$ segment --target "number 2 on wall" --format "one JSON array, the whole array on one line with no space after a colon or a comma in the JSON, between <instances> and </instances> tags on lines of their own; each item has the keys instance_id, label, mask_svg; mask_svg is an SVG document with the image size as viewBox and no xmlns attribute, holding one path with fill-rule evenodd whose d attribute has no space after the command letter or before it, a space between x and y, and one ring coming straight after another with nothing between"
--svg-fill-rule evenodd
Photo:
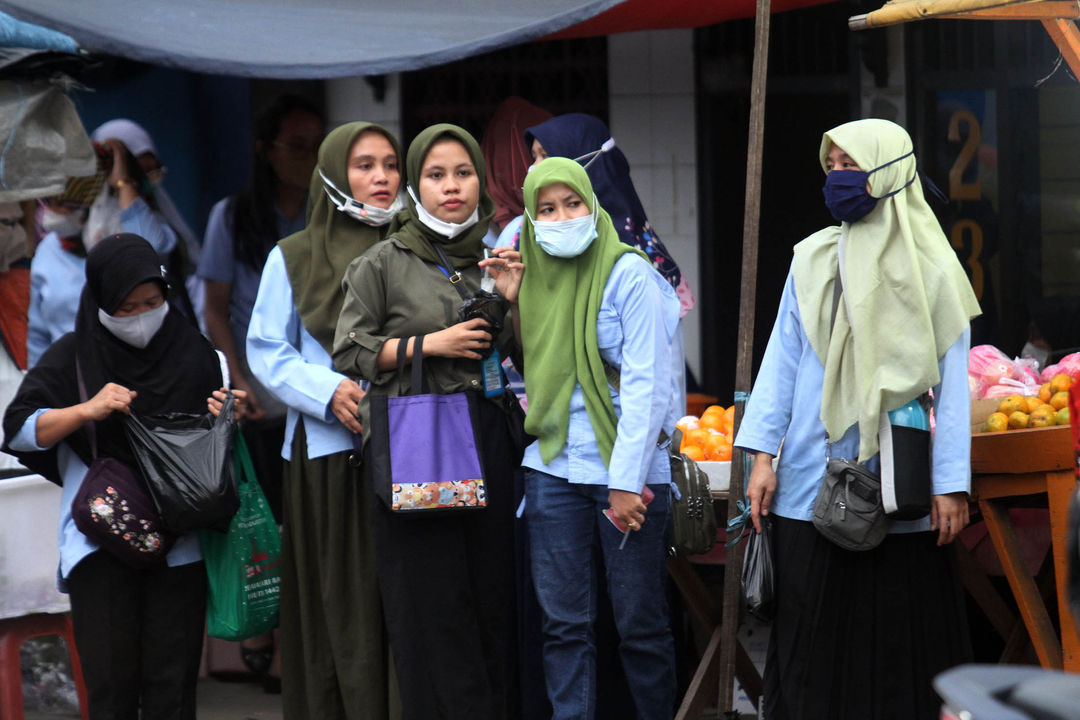
<instances>
[{"instance_id":1,"label":"number 2 on wall","mask_svg":"<svg viewBox=\"0 0 1080 720\"><path fill-rule=\"evenodd\" d=\"M962 148L960 153L949 172L949 193L950 199L959 200L978 200L981 196L981 182L978 178L972 183L963 183L963 175L974 158L981 141L981 129L977 118L970 110L959 110L951 114L948 131L948 141L957 142L961 140L960 127L963 122L968 128L968 136Z\"/></svg>"}]
</instances>

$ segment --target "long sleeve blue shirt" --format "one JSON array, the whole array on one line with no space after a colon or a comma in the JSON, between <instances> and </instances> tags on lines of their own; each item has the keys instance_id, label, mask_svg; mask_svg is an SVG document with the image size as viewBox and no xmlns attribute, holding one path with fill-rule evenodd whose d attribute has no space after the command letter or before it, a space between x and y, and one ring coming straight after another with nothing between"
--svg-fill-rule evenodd
<instances>
[{"instance_id":1,"label":"long sleeve blue shirt","mask_svg":"<svg viewBox=\"0 0 1080 720\"><path fill-rule=\"evenodd\" d=\"M777 468L777 488L770 511L782 517L807 521L811 520L814 501L826 469L826 431L819 417L825 369L810 344L801 320L792 276L789 272L776 320L734 446L747 451L780 455ZM939 361L940 383L933 388L936 429L932 441L932 490L935 495L970 490L970 404L967 377L970 331L966 329ZM856 423L832 446L831 457L855 459L858 455L859 435ZM920 520L894 523L892 532L910 532L930 529L928 517ZM875 473L881 465L876 454L866 465Z\"/></svg>"},{"instance_id":2,"label":"long sleeve blue shirt","mask_svg":"<svg viewBox=\"0 0 1080 720\"><path fill-rule=\"evenodd\" d=\"M279 248L275 247L268 256L252 311L247 336L247 362L256 379L288 408L282 458L291 460L292 442L300 415L304 416L308 458L312 459L354 448L352 434L343 426L329 408L336 387L347 377L333 370L332 359L319 342L312 337L304 327L296 307L283 256Z\"/></svg>"},{"instance_id":3,"label":"long sleeve blue shirt","mask_svg":"<svg viewBox=\"0 0 1080 720\"><path fill-rule=\"evenodd\" d=\"M670 468L666 450L656 446L660 430L673 431L677 411L673 399L677 394L672 377L670 354L679 319L679 301L672 287L639 255L626 253L617 261L605 286L597 319L597 338L601 357L620 371L620 390L609 388L618 418L616 439L608 466L604 465L586 408L581 387L576 384L569 405L570 417L566 443L558 456L546 465L542 460L537 442L526 448L523 465L575 483L605 485L612 489L639 493L644 485L670 482Z\"/></svg>"}]
</instances>

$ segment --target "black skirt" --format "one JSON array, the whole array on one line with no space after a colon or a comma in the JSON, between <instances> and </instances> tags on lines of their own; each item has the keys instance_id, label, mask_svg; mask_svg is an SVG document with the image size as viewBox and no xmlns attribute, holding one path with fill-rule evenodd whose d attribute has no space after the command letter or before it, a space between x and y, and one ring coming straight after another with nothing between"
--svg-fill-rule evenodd
<instances>
[{"instance_id":1,"label":"black skirt","mask_svg":"<svg viewBox=\"0 0 1080 720\"><path fill-rule=\"evenodd\" d=\"M972 659L962 591L951 546L936 547L937 532L890 534L878 548L864 553L843 550L821 536L811 523L774 516L772 536L776 575L777 614L771 633L764 678L765 716L768 720L938 719L941 704L931 685L935 674Z\"/></svg>"}]
</instances>

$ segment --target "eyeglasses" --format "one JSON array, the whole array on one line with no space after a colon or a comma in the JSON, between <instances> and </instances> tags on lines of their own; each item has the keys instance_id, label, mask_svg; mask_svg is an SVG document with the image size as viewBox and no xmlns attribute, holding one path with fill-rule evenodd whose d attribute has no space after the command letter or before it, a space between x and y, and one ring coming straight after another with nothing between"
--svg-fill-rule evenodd
<instances>
[{"instance_id":1,"label":"eyeglasses","mask_svg":"<svg viewBox=\"0 0 1080 720\"><path fill-rule=\"evenodd\" d=\"M319 147L319 143L312 144L291 142L272 141L271 145L280 148L289 153L295 156L308 155L317 155Z\"/></svg>"}]
</instances>

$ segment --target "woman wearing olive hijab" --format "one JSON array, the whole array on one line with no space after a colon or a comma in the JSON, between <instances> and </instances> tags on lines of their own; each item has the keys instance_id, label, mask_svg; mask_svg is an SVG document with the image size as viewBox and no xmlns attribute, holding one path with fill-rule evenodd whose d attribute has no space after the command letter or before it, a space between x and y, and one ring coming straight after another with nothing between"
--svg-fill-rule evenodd
<instances>
[{"instance_id":1,"label":"woman wearing olive hijab","mask_svg":"<svg viewBox=\"0 0 1080 720\"><path fill-rule=\"evenodd\" d=\"M367 493L363 491L358 471L347 463L354 433L361 431L355 413L363 392L355 381L334 370L330 354L335 325L342 303L341 279L349 262L381 240L399 203L400 154L396 139L381 126L356 121L333 130L322 143L310 186L307 228L280 241L266 260L247 335L248 364L259 382L288 407L283 457L286 462L283 483L283 546L280 633L281 640L283 709L286 719L384 718L396 714L396 690L392 689L382 612L376 585Z\"/></svg>"},{"instance_id":2,"label":"woman wearing olive hijab","mask_svg":"<svg viewBox=\"0 0 1080 720\"><path fill-rule=\"evenodd\" d=\"M970 428L967 371L970 319L980 314L970 283L923 196L911 140L904 129L888 121L871 119L844 124L825 133L820 150L826 204L841 226L822 229L797 245L778 314L735 445L757 455L747 487L754 527L771 517L777 607L765 669L765 715L774 719L825 720L874 717L937 718L939 702L930 683L937 673L971 658L967 621L950 544L968 522ZM878 432L881 414L903 407L932 387L936 421L928 469L933 494L931 512L920 520L895 521L887 538L873 550L851 553L820 536L810 520L829 456L857 460L876 473L880 467ZM784 443L775 473L771 461Z\"/></svg>"},{"instance_id":3,"label":"woman wearing olive hijab","mask_svg":"<svg viewBox=\"0 0 1080 720\"><path fill-rule=\"evenodd\" d=\"M403 518L374 496L375 484L387 478L372 477L370 407L366 397L359 406L365 444L364 475L370 490L379 579L397 674L402 688L403 716L407 719L500 719L520 716L516 687L513 475L521 456L512 439L504 398L488 399L483 395L482 356L493 343L503 357L515 350L508 316L502 334L494 338L485 319L457 320L462 299L449 278L455 277L471 296L480 286L484 236L496 208L485 189L485 167L480 148L471 135L454 125L442 124L425 129L411 144L407 155L408 201L389 237L353 263L344 277L345 298L333 348L337 370L370 381L369 394L397 395L409 380L400 384L396 373L398 344L406 343L406 359L412 363L418 338L422 336L423 376L429 392L444 394L462 392L476 393L474 428L478 433L487 505L484 509ZM427 450L428 437L417 427L417 451Z\"/></svg>"}]
</instances>

